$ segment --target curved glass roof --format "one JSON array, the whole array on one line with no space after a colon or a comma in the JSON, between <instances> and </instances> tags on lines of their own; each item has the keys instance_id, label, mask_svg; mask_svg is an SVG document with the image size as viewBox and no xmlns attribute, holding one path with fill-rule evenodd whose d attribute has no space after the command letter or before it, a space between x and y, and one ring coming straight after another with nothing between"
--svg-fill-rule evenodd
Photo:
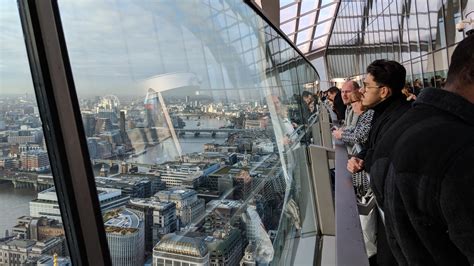
<instances>
[{"instance_id":1,"label":"curved glass roof","mask_svg":"<svg viewBox=\"0 0 474 266\"><path fill-rule=\"evenodd\" d=\"M337 0L280 0L280 28L298 48L303 53L307 56L323 50L327 47L331 28L335 19L339 1Z\"/></svg>"}]
</instances>

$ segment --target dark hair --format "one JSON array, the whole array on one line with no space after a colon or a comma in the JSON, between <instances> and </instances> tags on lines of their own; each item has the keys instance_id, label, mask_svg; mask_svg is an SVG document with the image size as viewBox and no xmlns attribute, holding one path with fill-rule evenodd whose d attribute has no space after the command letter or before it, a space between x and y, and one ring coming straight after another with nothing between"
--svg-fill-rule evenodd
<instances>
[{"instance_id":1,"label":"dark hair","mask_svg":"<svg viewBox=\"0 0 474 266\"><path fill-rule=\"evenodd\" d=\"M304 98L306 97L313 96L313 94L311 92L307 91L303 91L301 96Z\"/></svg>"},{"instance_id":2,"label":"dark hair","mask_svg":"<svg viewBox=\"0 0 474 266\"><path fill-rule=\"evenodd\" d=\"M337 94L335 96L333 103L333 109L335 112L338 120L340 121L345 119L345 112L347 107L343 102L341 94L342 93L338 90ZM337 87L333 87L336 88L337 90Z\"/></svg>"},{"instance_id":3,"label":"dark hair","mask_svg":"<svg viewBox=\"0 0 474 266\"><path fill-rule=\"evenodd\" d=\"M332 93L330 94L334 93L338 93L339 91L339 89L337 87L333 86L328 89L328 93Z\"/></svg>"},{"instance_id":4,"label":"dark hair","mask_svg":"<svg viewBox=\"0 0 474 266\"><path fill-rule=\"evenodd\" d=\"M374 61L367 67L367 72L373 76L374 80L377 84L389 87L392 91L392 95L401 95L401 91L405 85L406 73L406 69L399 63L395 61L391 61L383 59Z\"/></svg>"},{"instance_id":5,"label":"dark hair","mask_svg":"<svg viewBox=\"0 0 474 266\"><path fill-rule=\"evenodd\" d=\"M465 87L474 83L474 35L472 34L459 43L455 49L451 57L451 63L449 67L448 74L446 82L446 86L454 84L459 84L459 88L461 89Z\"/></svg>"}]
</instances>

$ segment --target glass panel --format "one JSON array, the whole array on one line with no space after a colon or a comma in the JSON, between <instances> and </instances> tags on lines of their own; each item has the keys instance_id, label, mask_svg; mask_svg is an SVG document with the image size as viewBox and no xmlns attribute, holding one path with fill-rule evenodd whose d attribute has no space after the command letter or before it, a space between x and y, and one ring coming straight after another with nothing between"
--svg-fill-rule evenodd
<instances>
[{"instance_id":1,"label":"glass panel","mask_svg":"<svg viewBox=\"0 0 474 266\"><path fill-rule=\"evenodd\" d=\"M432 87L433 86L437 88L441 88L443 84L444 85L447 75L448 67L447 49L443 49L434 53L435 64L435 73L434 80L431 80Z\"/></svg>"},{"instance_id":2,"label":"glass panel","mask_svg":"<svg viewBox=\"0 0 474 266\"><path fill-rule=\"evenodd\" d=\"M325 36L324 37L313 40L312 50L316 50L322 48L324 48L326 46L327 38L329 37Z\"/></svg>"},{"instance_id":3,"label":"glass panel","mask_svg":"<svg viewBox=\"0 0 474 266\"><path fill-rule=\"evenodd\" d=\"M313 28L311 28L298 32L297 36L297 40L296 44L298 45L302 43L310 40L312 32L313 32Z\"/></svg>"},{"instance_id":4,"label":"glass panel","mask_svg":"<svg viewBox=\"0 0 474 266\"><path fill-rule=\"evenodd\" d=\"M403 29L402 36L401 48L402 50L402 62L406 62L406 61L410 60L410 39L408 27L408 14L406 13L405 12L401 18L400 17L402 24Z\"/></svg>"},{"instance_id":5,"label":"glass panel","mask_svg":"<svg viewBox=\"0 0 474 266\"><path fill-rule=\"evenodd\" d=\"M59 3L64 30L87 137L98 190L111 190L122 199L113 204L118 211L104 210L103 215L112 260L116 265L123 254L122 246L115 244L125 239L134 252L126 253L129 258L140 263L151 256L153 248L164 251L180 252L181 248L203 260L208 255L212 260L214 253L209 249L222 241L234 241L228 255L236 261L226 263L236 266L250 241L257 243L257 249L267 249L266 255L257 259L259 263L288 264L299 245L295 239L301 234L316 235L314 207L310 207L312 196L305 193L309 179L305 149L308 140L306 133L309 117L301 102L301 92L317 80L317 73L282 38L247 6L232 0L215 1L201 0L178 1L170 0L143 2L118 0L112 6L108 0L84 2L65 0ZM188 242L197 243L202 250L188 249ZM120 224L127 217L132 217L133 223ZM186 240L182 248L177 243L179 238ZM305 32L299 32L297 38L304 37ZM167 257L163 261L166 266L171 258Z\"/></svg>"},{"instance_id":6,"label":"glass panel","mask_svg":"<svg viewBox=\"0 0 474 266\"><path fill-rule=\"evenodd\" d=\"M328 5L334 2L337 2L334 0L321 0L321 7L327 6Z\"/></svg>"},{"instance_id":7,"label":"glass panel","mask_svg":"<svg viewBox=\"0 0 474 266\"><path fill-rule=\"evenodd\" d=\"M66 257L68 253L59 205L50 168L50 163L44 138L42 124L35 95L16 1L2 1L0 8L0 121L0 241L2 245L0 252L0 265L19 265L24 263L23 258L32 258L28 261L34 265L40 258L52 264L53 260L52 256L44 255L56 253L60 257ZM64 258L65 263L70 260Z\"/></svg>"},{"instance_id":8,"label":"glass panel","mask_svg":"<svg viewBox=\"0 0 474 266\"><path fill-rule=\"evenodd\" d=\"M300 18L299 23L298 29L303 29L307 28L307 27L315 24L316 14L316 12L313 12Z\"/></svg>"},{"instance_id":9,"label":"glass panel","mask_svg":"<svg viewBox=\"0 0 474 266\"><path fill-rule=\"evenodd\" d=\"M457 45L452 45L454 46L450 46L448 49L448 62L451 63L451 57Z\"/></svg>"},{"instance_id":10,"label":"glass panel","mask_svg":"<svg viewBox=\"0 0 474 266\"><path fill-rule=\"evenodd\" d=\"M416 6L416 1L411 1L410 8L410 13L408 18L407 16L409 33L410 43L410 51L411 55L410 55L412 59L420 56L419 44L418 27L417 13Z\"/></svg>"},{"instance_id":11,"label":"glass panel","mask_svg":"<svg viewBox=\"0 0 474 266\"><path fill-rule=\"evenodd\" d=\"M286 34L294 33L296 28L296 20L293 20L289 22L281 25L280 29Z\"/></svg>"},{"instance_id":12,"label":"glass panel","mask_svg":"<svg viewBox=\"0 0 474 266\"><path fill-rule=\"evenodd\" d=\"M422 61L423 73L423 87L432 87L435 85L434 84L430 82L434 79L435 72L434 74L434 67L432 54L427 55L429 56L425 56L421 57Z\"/></svg>"},{"instance_id":13,"label":"glass panel","mask_svg":"<svg viewBox=\"0 0 474 266\"><path fill-rule=\"evenodd\" d=\"M335 12L337 7L337 4L333 4L324 8L320 9L319 14L318 21L320 22L335 16Z\"/></svg>"},{"instance_id":14,"label":"glass panel","mask_svg":"<svg viewBox=\"0 0 474 266\"><path fill-rule=\"evenodd\" d=\"M280 0L280 6L285 6L291 4L295 4L295 1L293 0Z\"/></svg>"},{"instance_id":15,"label":"glass panel","mask_svg":"<svg viewBox=\"0 0 474 266\"><path fill-rule=\"evenodd\" d=\"M436 0L434 1L429 1L429 5L428 5L430 21L431 28L432 46L433 50L435 50L446 46L446 41L443 10L442 4L442 0Z\"/></svg>"},{"instance_id":16,"label":"glass panel","mask_svg":"<svg viewBox=\"0 0 474 266\"><path fill-rule=\"evenodd\" d=\"M446 20L446 24L447 44L448 46L458 42L462 40L463 38L463 32L460 32L456 30L455 25L462 20L462 16L460 4L458 0L451 0L453 1L448 1L444 4Z\"/></svg>"},{"instance_id":17,"label":"glass panel","mask_svg":"<svg viewBox=\"0 0 474 266\"><path fill-rule=\"evenodd\" d=\"M309 11L316 9L318 6L318 1L310 0L302 0L301 3L301 8L300 13L303 14Z\"/></svg>"},{"instance_id":18,"label":"glass panel","mask_svg":"<svg viewBox=\"0 0 474 266\"><path fill-rule=\"evenodd\" d=\"M431 51L431 38L430 23L428 11L428 4L426 0L417 0L416 3L417 9L418 25L419 23L418 29L420 41L420 55L424 55Z\"/></svg>"},{"instance_id":19,"label":"glass panel","mask_svg":"<svg viewBox=\"0 0 474 266\"><path fill-rule=\"evenodd\" d=\"M283 9L281 9L280 14L280 21L285 21L290 19L296 17L297 13L297 10L298 6L299 5L295 4Z\"/></svg>"},{"instance_id":20,"label":"glass panel","mask_svg":"<svg viewBox=\"0 0 474 266\"><path fill-rule=\"evenodd\" d=\"M316 31L314 35L316 39L317 38L328 33L331 26L331 21L329 21L324 23L316 25Z\"/></svg>"}]
</instances>

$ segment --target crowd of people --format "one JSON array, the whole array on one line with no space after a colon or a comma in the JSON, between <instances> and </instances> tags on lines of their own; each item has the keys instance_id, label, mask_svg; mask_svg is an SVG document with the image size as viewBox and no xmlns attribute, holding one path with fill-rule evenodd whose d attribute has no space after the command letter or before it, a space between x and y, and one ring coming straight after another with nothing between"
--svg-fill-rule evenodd
<instances>
[{"instance_id":1,"label":"crowd of people","mask_svg":"<svg viewBox=\"0 0 474 266\"><path fill-rule=\"evenodd\" d=\"M333 137L346 143L351 158L347 161L347 170L353 173L354 186L359 196L374 196L376 200L377 228L377 254L370 261L379 265L440 265L474 265L474 170L469 166L474 160L474 34L459 43L452 55L448 75L441 88L425 88L420 90L417 83L412 87L406 85L406 69L398 62L386 60L377 60L369 64L362 88L356 81L346 81L340 89L332 87L320 97L325 106L336 115ZM315 101L305 101L308 105Z\"/></svg>"}]
</instances>

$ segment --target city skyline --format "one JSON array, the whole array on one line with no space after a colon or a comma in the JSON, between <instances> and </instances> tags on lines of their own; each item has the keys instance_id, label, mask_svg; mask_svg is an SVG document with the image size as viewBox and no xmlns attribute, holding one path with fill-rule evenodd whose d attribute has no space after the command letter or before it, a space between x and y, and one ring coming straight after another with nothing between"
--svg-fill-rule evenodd
<instances>
[{"instance_id":1,"label":"city skyline","mask_svg":"<svg viewBox=\"0 0 474 266\"><path fill-rule=\"evenodd\" d=\"M109 95L105 97L94 97L86 99L80 99L86 133L91 132L87 137L89 150L95 171L97 187L101 204L103 210L125 207L130 198L150 199L155 194L164 203L171 201L176 203L176 228L163 230L156 236L156 230L146 229L147 234L154 232L152 245L158 245L160 239L167 234L184 230L184 234L193 233L198 227L200 233L191 238L215 237L209 231L215 226L223 230L220 236L211 242L205 242L211 249L209 253L210 258L219 259L215 245L229 241L238 241L240 248L228 252L226 260L239 261L248 242L237 239L227 231L231 228L243 232L244 228L234 227L242 212L249 206L255 206L254 214L245 218L246 223L264 223L267 230L276 230L278 217L283 206L275 199L283 199L286 185L281 171L277 170L281 167L274 139L261 118L269 114L268 106L258 101L227 103L215 101L210 101L205 104L200 103L200 97L175 98L166 107L174 112L171 116L184 112L183 119L184 128L195 128L198 121L205 128L210 121L220 122L232 121L232 127L239 127L225 136L207 135L179 136L178 140L182 145L193 146L196 152L186 152L182 156L170 157L161 162L154 161L150 163L135 161L142 156L161 157L160 152L152 151L155 147L162 148L153 141L140 152L133 145L139 141L130 135L135 128L123 122L136 121L137 125L146 118L159 122L159 117L164 115L160 102L141 97L123 102L117 96ZM30 172L30 180L1 178L6 181L16 182L15 189L26 189L36 182L36 190L41 191L30 203L30 214L33 220L49 212L48 219L60 217L54 188L43 190L52 186L52 177L48 173L49 179L43 176L40 186L38 169L34 168ZM0 120L5 120L9 129L0 131L1 136L8 136L7 141L29 141L9 136L16 130L32 130L27 126L21 127L23 118L34 114L35 98L25 96L10 102L10 106L6 106ZM239 210L223 220L213 211L226 207L220 205L235 200ZM22 166L23 152L21 157L9 155L8 163L4 156L3 168L25 175L12 161ZM94 131L88 130L88 122L91 118L95 121L108 121L109 125L92 123ZM127 140L122 137L127 136L133 148L114 151L113 147L127 146ZM194 140L202 138L207 141L197 144L185 142L189 138ZM112 163L106 166L107 158L117 158L115 171ZM114 259L120 250L130 250L124 246L114 247ZM169 140L159 133L157 143L165 143ZM256 251L269 244L267 240L256 246ZM16 144L10 144L2 149L11 153L11 149ZM29 227L29 222L23 222L15 228ZM149 141L154 139L151 131L144 140ZM156 126L143 124L149 131ZM148 249L148 259L155 253ZM220 203L205 204L212 199ZM120 243L110 235L109 241ZM10 119L11 114L15 115L20 119ZM235 116L242 120L228 120ZM185 118L194 113L198 116ZM96 140L96 144L90 143L89 140ZM29 145L21 149L28 150ZM7 176L10 172L1 172ZM165 228L174 228L168 224ZM145 234L146 239L152 238ZM128 114L122 117L122 112ZM263 216L258 219L255 215ZM21 101L21 105L14 104ZM90 145L99 145L94 148Z\"/></svg>"}]
</instances>

